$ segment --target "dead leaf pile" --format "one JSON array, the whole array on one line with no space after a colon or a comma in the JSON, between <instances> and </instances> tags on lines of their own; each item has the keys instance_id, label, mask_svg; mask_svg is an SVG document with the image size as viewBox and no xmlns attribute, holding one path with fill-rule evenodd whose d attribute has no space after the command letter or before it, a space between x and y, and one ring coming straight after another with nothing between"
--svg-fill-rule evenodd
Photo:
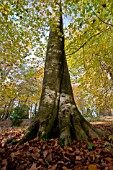
<instances>
[{"instance_id":1,"label":"dead leaf pile","mask_svg":"<svg viewBox=\"0 0 113 170\"><path fill-rule=\"evenodd\" d=\"M52 139L44 141L38 138L37 136L35 139L25 143L24 144L19 146L14 143L13 141L13 145L9 144L5 146L5 141L9 138L14 137L17 142L23 135L23 130L20 128L3 128L5 129L0 129L0 167L1 170L113 170L113 142L112 135L109 138L109 135L106 136L102 138L97 138L91 137L88 141L83 143L78 141L74 140L70 148L69 146L66 147L60 147L59 142L58 144L58 139ZM113 134L113 127L107 126L104 128L107 130L104 132L109 134ZM100 127L103 128L105 127Z\"/></svg>"}]
</instances>

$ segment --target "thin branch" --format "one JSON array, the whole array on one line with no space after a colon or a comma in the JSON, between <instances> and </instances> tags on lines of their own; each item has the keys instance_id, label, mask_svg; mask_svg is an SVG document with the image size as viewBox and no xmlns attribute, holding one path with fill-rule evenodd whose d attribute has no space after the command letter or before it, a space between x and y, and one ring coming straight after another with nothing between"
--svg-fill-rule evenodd
<instances>
[{"instance_id":1,"label":"thin branch","mask_svg":"<svg viewBox=\"0 0 113 170\"><path fill-rule=\"evenodd\" d=\"M68 56L72 55L78 51L83 47L94 37L101 34L103 31L102 31L98 32L98 33L93 35L88 39L77 49L73 52L69 54L65 55Z\"/></svg>"},{"instance_id":2,"label":"thin branch","mask_svg":"<svg viewBox=\"0 0 113 170\"><path fill-rule=\"evenodd\" d=\"M94 16L95 14L97 18L102 22L107 25L112 26L113 26L113 24L111 24L102 20L93 10Z\"/></svg>"}]
</instances>

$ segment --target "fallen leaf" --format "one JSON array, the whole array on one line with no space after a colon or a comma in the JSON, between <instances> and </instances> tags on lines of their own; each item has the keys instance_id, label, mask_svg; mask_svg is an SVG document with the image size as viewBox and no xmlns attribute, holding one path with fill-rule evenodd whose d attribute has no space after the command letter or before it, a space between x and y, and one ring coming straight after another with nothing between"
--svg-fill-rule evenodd
<instances>
[{"instance_id":1,"label":"fallen leaf","mask_svg":"<svg viewBox=\"0 0 113 170\"><path fill-rule=\"evenodd\" d=\"M28 170L37 170L36 163L33 163L30 169Z\"/></svg>"},{"instance_id":2,"label":"fallen leaf","mask_svg":"<svg viewBox=\"0 0 113 170\"><path fill-rule=\"evenodd\" d=\"M58 163L56 164L60 165L64 165L64 162L62 161L58 161Z\"/></svg>"},{"instance_id":3,"label":"fallen leaf","mask_svg":"<svg viewBox=\"0 0 113 170\"><path fill-rule=\"evenodd\" d=\"M82 159L81 156L76 156L76 160L81 160Z\"/></svg>"},{"instance_id":4,"label":"fallen leaf","mask_svg":"<svg viewBox=\"0 0 113 170\"><path fill-rule=\"evenodd\" d=\"M48 170L57 170L57 164L55 165L52 166L51 164L48 168Z\"/></svg>"},{"instance_id":5,"label":"fallen leaf","mask_svg":"<svg viewBox=\"0 0 113 170\"><path fill-rule=\"evenodd\" d=\"M113 170L113 165L108 165L108 170Z\"/></svg>"},{"instance_id":6,"label":"fallen leaf","mask_svg":"<svg viewBox=\"0 0 113 170\"><path fill-rule=\"evenodd\" d=\"M48 150L45 150L43 153L44 158L46 158L47 154L48 154Z\"/></svg>"},{"instance_id":7,"label":"fallen leaf","mask_svg":"<svg viewBox=\"0 0 113 170\"><path fill-rule=\"evenodd\" d=\"M15 156L21 155L20 154L20 152L18 150L16 153L15 151Z\"/></svg>"},{"instance_id":8,"label":"fallen leaf","mask_svg":"<svg viewBox=\"0 0 113 170\"><path fill-rule=\"evenodd\" d=\"M65 166L63 166L62 169L65 170L72 170L70 169L69 169Z\"/></svg>"},{"instance_id":9,"label":"fallen leaf","mask_svg":"<svg viewBox=\"0 0 113 170\"><path fill-rule=\"evenodd\" d=\"M38 159L39 162L43 164L44 164L44 160L42 159Z\"/></svg>"},{"instance_id":10,"label":"fallen leaf","mask_svg":"<svg viewBox=\"0 0 113 170\"><path fill-rule=\"evenodd\" d=\"M110 157L106 157L105 160L110 163L112 160Z\"/></svg>"},{"instance_id":11,"label":"fallen leaf","mask_svg":"<svg viewBox=\"0 0 113 170\"><path fill-rule=\"evenodd\" d=\"M1 170L6 170L7 167L5 165L4 168L3 166Z\"/></svg>"},{"instance_id":12,"label":"fallen leaf","mask_svg":"<svg viewBox=\"0 0 113 170\"><path fill-rule=\"evenodd\" d=\"M88 166L88 170L98 170L97 167L98 166L94 164L91 164Z\"/></svg>"},{"instance_id":13,"label":"fallen leaf","mask_svg":"<svg viewBox=\"0 0 113 170\"><path fill-rule=\"evenodd\" d=\"M3 165L7 165L7 159L3 159L2 163Z\"/></svg>"},{"instance_id":14,"label":"fallen leaf","mask_svg":"<svg viewBox=\"0 0 113 170\"><path fill-rule=\"evenodd\" d=\"M47 157L47 159L46 157L47 162L51 162L52 160L52 153L50 153Z\"/></svg>"},{"instance_id":15,"label":"fallen leaf","mask_svg":"<svg viewBox=\"0 0 113 170\"><path fill-rule=\"evenodd\" d=\"M11 156L13 162L15 155L12 151Z\"/></svg>"}]
</instances>

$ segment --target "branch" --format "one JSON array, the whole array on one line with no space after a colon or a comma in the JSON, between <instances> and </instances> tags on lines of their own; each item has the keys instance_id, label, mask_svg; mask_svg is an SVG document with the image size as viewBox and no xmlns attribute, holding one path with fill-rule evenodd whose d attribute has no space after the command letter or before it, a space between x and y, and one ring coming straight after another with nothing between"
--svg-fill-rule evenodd
<instances>
[{"instance_id":1,"label":"branch","mask_svg":"<svg viewBox=\"0 0 113 170\"><path fill-rule=\"evenodd\" d=\"M104 31L102 31L98 32L98 33L93 35L88 39L77 49L73 52L69 54L65 55L68 56L72 55L78 51L83 47L94 37L102 33Z\"/></svg>"},{"instance_id":2,"label":"branch","mask_svg":"<svg viewBox=\"0 0 113 170\"><path fill-rule=\"evenodd\" d=\"M97 18L102 22L107 25L113 26L113 24L108 23L104 21L93 11L94 15L96 15Z\"/></svg>"}]
</instances>

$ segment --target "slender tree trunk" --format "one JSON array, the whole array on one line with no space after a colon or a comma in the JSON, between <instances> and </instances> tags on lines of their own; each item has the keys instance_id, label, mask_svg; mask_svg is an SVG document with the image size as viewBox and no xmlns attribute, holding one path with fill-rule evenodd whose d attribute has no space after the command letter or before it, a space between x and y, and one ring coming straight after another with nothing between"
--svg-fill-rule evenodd
<instances>
[{"instance_id":1,"label":"slender tree trunk","mask_svg":"<svg viewBox=\"0 0 113 170\"><path fill-rule=\"evenodd\" d=\"M35 103L35 104L34 108L35 106L34 111L34 115L36 115L37 109L37 103Z\"/></svg>"},{"instance_id":2,"label":"slender tree trunk","mask_svg":"<svg viewBox=\"0 0 113 170\"><path fill-rule=\"evenodd\" d=\"M34 138L38 135L43 138L59 137L64 143L66 145L70 145L72 140L72 139L83 140L87 140L89 136L97 136L100 134L86 121L78 110L74 101L72 89L68 69L64 48L64 38L63 29L62 16L58 17L57 15L54 19L54 23L52 23L50 31L49 39L47 49L45 66L43 83L41 99L40 98L39 110L35 117L32 121L23 138L20 142L21 143ZM59 4L57 4L57 11L61 12L61 8Z\"/></svg>"},{"instance_id":3,"label":"slender tree trunk","mask_svg":"<svg viewBox=\"0 0 113 170\"><path fill-rule=\"evenodd\" d=\"M13 107L14 99L10 99L8 106L5 107L5 111L2 117L2 120L6 120L9 116L11 113L13 109Z\"/></svg>"}]
</instances>

